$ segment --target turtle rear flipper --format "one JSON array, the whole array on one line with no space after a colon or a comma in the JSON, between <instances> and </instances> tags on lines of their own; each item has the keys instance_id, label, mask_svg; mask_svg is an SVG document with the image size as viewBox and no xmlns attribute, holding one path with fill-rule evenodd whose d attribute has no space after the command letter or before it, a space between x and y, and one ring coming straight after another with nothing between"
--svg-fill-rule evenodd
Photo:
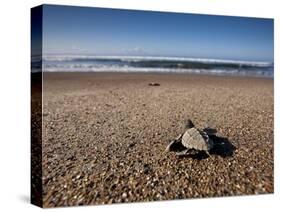
<instances>
[{"instance_id":1,"label":"turtle rear flipper","mask_svg":"<svg viewBox=\"0 0 281 212\"><path fill-rule=\"evenodd\" d=\"M193 149L186 149L179 152L176 152L176 155L179 156L195 156L199 154L201 152L203 151ZM204 151L202 152L206 152L206 154L210 156L209 152L208 151Z\"/></svg>"},{"instance_id":2,"label":"turtle rear flipper","mask_svg":"<svg viewBox=\"0 0 281 212\"><path fill-rule=\"evenodd\" d=\"M189 149L185 149L185 150L178 152L176 152L177 157L178 156L181 156L188 155Z\"/></svg>"},{"instance_id":3,"label":"turtle rear flipper","mask_svg":"<svg viewBox=\"0 0 281 212\"><path fill-rule=\"evenodd\" d=\"M209 151L203 151L210 157L212 156L210 154Z\"/></svg>"}]
</instances>

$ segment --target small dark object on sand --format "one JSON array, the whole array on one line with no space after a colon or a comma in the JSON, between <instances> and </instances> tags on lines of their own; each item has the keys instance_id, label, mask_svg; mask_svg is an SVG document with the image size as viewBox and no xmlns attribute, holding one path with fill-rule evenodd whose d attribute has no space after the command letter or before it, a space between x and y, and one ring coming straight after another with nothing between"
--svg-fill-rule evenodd
<instances>
[{"instance_id":1,"label":"small dark object on sand","mask_svg":"<svg viewBox=\"0 0 281 212\"><path fill-rule=\"evenodd\" d=\"M152 86L160 86L160 83L152 82L151 82L147 85Z\"/></svg>"},{"instance_id":2,"label":"small dark object on sand","mask_svg":"<svg viewBox=\"0 0 281 212\"><path fill-rule=\"evenodd\" d=\"M177 138L170 142L171 143L167 146L166 151L175 151L178 156L187 155L191 152L191 150L199 151L203 151L208 155L210 156L209 151L213 148L214 144L212 139L208 136L211 136L215 134L216 130L208 127L201 130L197 129L190 119L188 119L185 124L185 129L186 131L182 134L180 134Z\"/></svg>"}]
</instances>

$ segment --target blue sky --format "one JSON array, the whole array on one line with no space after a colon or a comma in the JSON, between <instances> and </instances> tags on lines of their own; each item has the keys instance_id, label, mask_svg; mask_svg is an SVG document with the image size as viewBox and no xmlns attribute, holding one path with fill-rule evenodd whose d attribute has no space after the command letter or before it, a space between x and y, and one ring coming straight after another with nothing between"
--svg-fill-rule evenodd
<instances>
[{"instance_id":1,"label":"blue sky","mask_svg":"<svg viewBox=\"0 0 281 212\"><path fill-rule=\"evenodd\" d=\"M43 50L44 54L82 54L105 55L172 56L203 58L251 60L266 61L273 61L273 20L269 19L203 15L176 13L170 13L143 11L107 9L100 8L61 6L45 5L43 13Z\"/></svg>"}]
</instances>

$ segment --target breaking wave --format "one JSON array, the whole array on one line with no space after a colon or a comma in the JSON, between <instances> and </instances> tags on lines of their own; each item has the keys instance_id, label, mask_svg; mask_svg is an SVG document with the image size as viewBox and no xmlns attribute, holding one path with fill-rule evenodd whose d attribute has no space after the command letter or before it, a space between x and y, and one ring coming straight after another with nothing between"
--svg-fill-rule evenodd
<instances>
[{"instance_id":1,"label":"breaking wave","mask_svg":"<svg viewBox=\"0 0 281 212\"><path fill-rule=\"evenodd\" d=\"M261 62L229 60L208 59L196 58L170 57L152 57L130 56L97 56L75 55L48 55L42 58L42 70L48 72L152 72L191 73L206 74L229 75L273 77L274 73L274 64L270 62ZM37 58L33 60L37 67L41 61Z\"/></svg>"}]
</instances>

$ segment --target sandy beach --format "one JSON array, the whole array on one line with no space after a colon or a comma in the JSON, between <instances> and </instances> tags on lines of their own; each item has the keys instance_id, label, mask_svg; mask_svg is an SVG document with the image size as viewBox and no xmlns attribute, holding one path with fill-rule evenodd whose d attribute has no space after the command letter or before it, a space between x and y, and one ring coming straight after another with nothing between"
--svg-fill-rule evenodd
<instances>
[{"instance_id":1,"label":"sandy beach","mask_svg":"<svg viewBox=\"0 0 281 212\"><path fill-rule=\"evenodd\" d=\"M122 73L44 73L43 90L43 139L42 143L43 153L43 206L46 207L112 203L209 197L273 193L273 118L273 79L244 77L205 76L188 74ZM189 157L178 157L172 152L164 153L167 144L183 131L183 120L189 118L201 129L208 120L216 127L221 145L212 151L210 158L200 155ZM159 86L149 86L150 82L159 83Z\"/></svg>"}]
</instances>

